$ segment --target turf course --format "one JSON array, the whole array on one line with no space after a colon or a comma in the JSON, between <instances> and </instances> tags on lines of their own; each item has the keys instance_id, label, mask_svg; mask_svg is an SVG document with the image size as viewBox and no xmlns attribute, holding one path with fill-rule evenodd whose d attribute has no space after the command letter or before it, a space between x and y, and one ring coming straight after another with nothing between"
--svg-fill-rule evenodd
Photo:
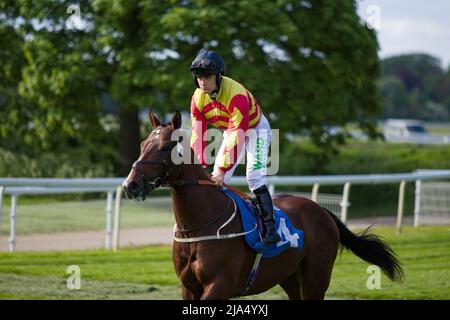
<instances>
[{"instance_id":1,"label":"turf course","mask_svg":"<svg viewBox=\"0 0 450 320\"><path fill-rule=\"evenodd\" d=\"M104 230L106 222L106 200L70 201L36 202L36 199L22 201L19 197L19 204L17 210L17 233L21 235L74 231L100 230ZM121 228L135 228L150 227L173 226L174 219L170 202L165 201L157 203L151 200L144 202L140 202L123 199L121 209ZM10 222L10 210L9 203L4 205L2 217L1 230L2 235L9 234Z\"/></svg>"},{"instance_id":2,"label":"turf course","mask_svg":"<svg viewBox=\"0 0 450 320\"><path fill-rule=\"evenodd\" d=\"M92 251L37 253L0 253L0 299L180 299L180 288L171 262L171 247L147 247L143 248L124 249L116 253L102 250ZM406 278L403 286L392 283L383 275L381 279L381 288L369 290L367 286L367 279L372 274L367 272L368 264L344 250L341 257L336 260L331 283L326 299L450 299L450 227L446 226L435 227L405 228L401 236L396 236L393 228L375 228L374 232L386 238L397 253L404 267ZM69 290L66 285L69 274L65 271L69 265L78 265L81 270L81 290ZM267 292L247 299L286 299L284 292L278 286Z\"/></svg>"}]
</instances>

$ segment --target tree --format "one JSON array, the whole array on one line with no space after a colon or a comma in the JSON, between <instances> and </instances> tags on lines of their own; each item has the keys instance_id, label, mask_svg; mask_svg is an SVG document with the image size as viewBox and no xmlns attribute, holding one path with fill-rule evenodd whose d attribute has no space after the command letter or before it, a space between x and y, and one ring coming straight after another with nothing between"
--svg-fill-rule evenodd
<instances>
[{"instance_id":1,"label":"tree","mask_svg":"<svg viewBox=\"0 0 450 320\"><path fill-rule=\"evenodd\" d=\"M8 102L12 107L9 116L20 111L21 123L8 122L1 127L6 131L11 130L17 135L17 130L25 130L23 142L30 148L41 151L60 150L82 138L98 133L98 100L92 75L95 71L92 64L83 64L83 56L88 54L89 40L82 37L82 32L71 33L64 27L65 6L55 2L49 2L48 5L36 6L30 1L2 2L2 8L7 14L1 25L9 29L8 34L17 40L9 43L1 52L11 59L5 62L4 67L16 70L17 74L11 83L16 99L9 97ZM20 58L20 64L15 62L14 57Z\"/></svg>"},{"instance_id":2,"label":"tree","mask_svg":"<svg viewBox=\"0 0 450 320\"><path fill-rule=\"evenodd\" d=\"M409 95L401 79L394 76L389 76L381 79L379 83L380 93L383 99L384 110L383 115L384 118L388 118L392 117L397 118L402 118L409 117L410 107Z\"/></svg>"},{"instance_id":3,"label":"tree","mask_svg":"<svg viewBox=\"0 0 450 320\"><path fill-rule=\"evenodd\" d=\"M382 61L383 76L379 83L384 105L384 113L385 117L406 117L427 120L447 120L450 114L446 108L446 102L450 95L450 78L442 68L440 60L432 56L424 54L411 54L391 57Z\"/></svg>"},{"instance_id":4,"label":"tree","mask_svg":"<svg viewBox=\"0 0 450 320\"><path fill-rule=\"evenodd\" d=\"M130 165L138 155L140 139L138 112L140 108L147 106L155 101L155 84L159 74L155 62L148 54L155 48L159 48L156 38L161 38L157 26L152 25L164 7L155 1L145 2L137 1L121 2L101 1L83 1L79 3L80 17L84 26L80 28L71 28L68 24L70 3L50 1L37 2L22 0L9 5L17 7L16 17L26 21L18 28L23 37L28 39L23 46L27 63L23 70L23 76L19 85L21 96L29 102L35 102L40 109L39 118L35 123L44 149L55 149L68 142L61 138L61 133L70 138L74 144L99 142L94 140L102 131L99 120L101 94L109 93L119 105L119 114L120 131L119 135L121 160L120 173L124 174L129 171Z\"/></svg>"},{"instance_id":5,"label":"tree","mask_svg":"<svg viewBox=\"0 0 450 320\"><path fill-rule=\"evenodd\" d=\"M401 55L392 57L385 59L382 63L383 75L393 75L401 79L408 90L411 91L416 87L423 88L423 79L430 75L442 72L440 60L432 56L425 54L411 54L407 55Z\"/></svg>"},{"instance_id":6,"label":"tree","mask_svg":"<svg viewBox=\"0 0 450 320\"><path fill-rule=\"evenodd\" d=\"M99 123L101 94L109 93L119 106L121 175L126 173L137 156L140 142L138 112L149 105L160 114L177 108L188 110L190 98L194 88L188 69L190 63L201 48L217 50L225 58L228 75L243 83L255 95L274 128L279 128L282 133L308 132L315 143L326 151L335 150L336 143L343 142L345 135L327 135L324 126L332 124L344 127L350 121L357 121L363 130L371 136L375 136L375 119L379 112L379 102L375 82L379 74L376 34L362 23L357 16L355 1L342 0L292 1L233 0L221 2L199 0L177 1L121 1L101 0L79 1L80 15L84 27L72 29L67 26L69 2L20 0L7 2L13 9L13 19L22 19L23 23L16 28L23 41L23 50L26 60L19 87L21 96L28 102L36 105L36 131L47 148L63 147L68 142L61 138L60 130L75 142L91 141L95 149L96 137L103 131Z\"/></svg>"},{"instance_id":7,"label":"tree","mask_svg":"<svg viewBox=\"0 0 450 320\"><path fill-rule=\"evenodd\" d=\"M18 150L23 146L15 139L11 139L11 135L20 135L26 138L27 130L22 124L28 122L31 116L30 108L27 108L24 102L20 99L17 89L17 85L21 78L21 71L25 64L25 58L22 51L24 40L16 31L14 24L15 11L5 6L5 4L0 4L0 10L3 14L0 15L0 38L2 42L2 46L0 52L0 117L2 120L0 127L0 147L6 148L14 150Z\"/></svg>"},{"instance_id":8,"label":"tree","mask_svg":"<svg viewBox=\"0 0 450 320\"><path fill-rule=\"evenodd\" d=\"M308 131L317 145L322 145L325 150L331 150L335 143L342 141L343 135L331 136L325 134L324 124L333 124L343 126L350 121L357 121L363 130L372 137L376 136L374 123L380 107L375 82L379 75L377 52L378 47L375 33L362 24L357 15L354 1L230 1L204 4L204 1L186 1L168 11L162 19L164 31L170 38L171 50L179 53L178 66L172 69L182 71L171 75L176 78L182 78L189 61L201 47L217 50L224 56L228 74L246 85L256 96L266 114L271 116L272 127L281 129L283 133ZM180 104L187 104L187 100L180 97ZM171 96L178 96L174 89Z\"/></svg>"}]
</instances>

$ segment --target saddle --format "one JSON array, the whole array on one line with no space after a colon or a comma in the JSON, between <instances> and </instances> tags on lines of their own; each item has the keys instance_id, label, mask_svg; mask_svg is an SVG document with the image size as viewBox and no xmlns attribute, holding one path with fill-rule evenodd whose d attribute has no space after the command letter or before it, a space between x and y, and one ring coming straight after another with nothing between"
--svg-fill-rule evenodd
<instances>
[{"instance_id":1,"label":"saddle","mask_svg":"<svg viewBox=\"0 0 450 320\"><path fill-rule=\"evenodd\" d=\"M282 240L273 244L267 244L262 241L262 236L264 225L262 218L260 216L259 208L256 202L256 200L244 194L245 198L240 196L226 187L222 187L220 190L235 201L240 214L243 226L244 232L250 232L245 235L246 243L255 251L262 254L262 258L270 258L278 255L284 251L292 248L301 251L303 246L303 231L295 228L287 214L274 205L274 210L275 226Z\"/></svg>"}]
</instances>

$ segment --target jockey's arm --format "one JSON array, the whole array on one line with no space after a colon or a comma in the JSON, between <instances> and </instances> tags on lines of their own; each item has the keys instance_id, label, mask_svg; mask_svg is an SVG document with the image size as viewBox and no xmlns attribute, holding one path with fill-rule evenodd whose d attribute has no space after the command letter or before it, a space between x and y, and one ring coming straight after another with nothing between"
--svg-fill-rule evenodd
<instances>
[{"instance_id":1,"label":"jockey's arm","mask_svg":"<svg viewBox=\"0 0 450 320\"><path fill-rule=\"evenodd\" d=\"M243 152L245 141L245 133L248 128L249 122L249 110L250 110L248 98L241 94L237 94L232 98L228 108L231 115L229 121L226 138L223 140L224 148L220 149L224 151L216 156L216 168L225 173L230 170L239 158L240 152Z\"/></svg>"},{"instance_id":2,"label":"jockey's arm","mask_svg":"<svg viewBox=\"0 0 450 320\"><path fill-rule=\"evenodd\" d=\"M191 101L191 124L192 128L191 143L191 147L194 151L195 155L202 165L203 167L207 166L205 155L206 142L203 138L207 128L207 122L204 116L197 107L193 97Z\"/></svg>"}]
</instances>

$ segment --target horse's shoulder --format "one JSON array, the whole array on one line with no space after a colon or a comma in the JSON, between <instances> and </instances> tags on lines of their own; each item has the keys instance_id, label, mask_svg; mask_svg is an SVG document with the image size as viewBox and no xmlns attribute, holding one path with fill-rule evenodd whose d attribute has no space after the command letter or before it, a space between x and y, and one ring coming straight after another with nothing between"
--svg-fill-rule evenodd
<instances>
[{"instance_id":1,"label":"horse's shoulder","mask_svg":"<svg viewBox=\"0 0 450 320\"><path fill-rule=\"evenodd\" d=\"M307 198L302 197L285 193L276 193L278 194L274 194L272 198L276 205L287 206L289 207L294 206L297 208L300 206L302 207L307 206L318 206L315 202Z\"/></svg>"},{"instance_id":2,"label":"horse's shoulder","mask_svg":"<svg viewBox=\"0 0 450 320\"><path fill-rule=\"evenodd\" d=\"M299 223L303 224L308 223L313 223L325 220L328 222L332 222L327 212L318 204L310 199L304 197L287 194L275 194L273 198L274 204L282 210L291 218L294 223Z\"/></svg>"}]
</instances>

